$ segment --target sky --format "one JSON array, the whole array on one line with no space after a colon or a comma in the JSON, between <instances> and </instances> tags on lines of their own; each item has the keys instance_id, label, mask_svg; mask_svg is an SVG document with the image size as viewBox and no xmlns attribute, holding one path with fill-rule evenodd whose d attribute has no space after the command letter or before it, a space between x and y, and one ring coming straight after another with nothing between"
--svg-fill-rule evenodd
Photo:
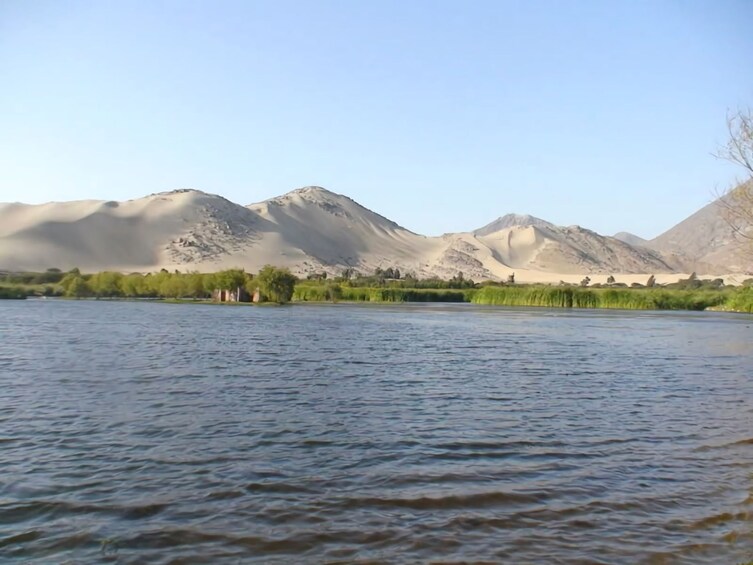
<instances>
[{"instance_id":1,"label":"sky","mask_svg":"<svg viewBox=\"0 0 753 565\"><path fill-rule=\"evenodd\" d=\"M475 229L506 213L528 213L561 225L578 224L605 234L626 230L650 239L707 204L741 172L711 154L727 138L726 114L753 105L753 3L748 0L454 1L393 0L157 1L0 0L0 202L40 202L85 199L123 200L190 186L246 205L314 184L340 193L418 233L431 235Z\"/></svg>"}]
</instances>

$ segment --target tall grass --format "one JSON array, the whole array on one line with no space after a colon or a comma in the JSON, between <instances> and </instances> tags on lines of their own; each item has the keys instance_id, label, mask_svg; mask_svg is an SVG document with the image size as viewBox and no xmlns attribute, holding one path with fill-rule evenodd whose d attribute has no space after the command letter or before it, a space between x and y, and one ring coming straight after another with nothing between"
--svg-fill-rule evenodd
<instances>
[{"instance_id":1,"label":"tall grass","mask_svg":"<svg viewBox=\"0 0 753 565\"><path fill-rule=\"evenodd\" d=\"M700 310L725 303L726 295L724 291L694 291L655 289L593 289L570 287L525 286L521 287L485 287L479 290L471 301L478 304L513 306L528 306L558 308L598 308L656 310Z\"/></svg>"},{"instance_id":2,"label":"tall grass","mask_svg":"<svg viewBox=\"0 0 753 565\"><path fill-rule=\"evenodd\" d=\"M342 299L347 301L372 302L470 302L470 298L476 291L472 289L455 290L447 289L416 289L394 288L373 288L343 287L342 292Z\"/></svg>"},{"instance_id":3,"label":"tall grass","mask_svg":"<svg viewBox=\"0 0 753 565\"><path fill-rule=\"evenodd\" d=\"M725 305L727 309L728 309L740 312L753 313L753 287L747 287L745 288L737 289L730 295Z\"/></svg>"},{"instance_id":4,"label":"tall grass","mask_svg":"<svg viewBox=\"0 0 753 565\"><path fill-rule=\"evenodd\" d=\"M476 291L475 289L414 289L386 287L387 288L356 287L342 286L339 290L336 300L351 302L380 302L384 303L419 302L470 302L471 298ZM307 301L324 302L332 300L332 294L330 289L323 285L298 284L295 288L292 300L302 302Z\"/></svg>"},{"instance_id":5,"label":"tall grass","mask_svg":"<svg viewBox=\"0 0 753 565\"><path fill-rule=\"evenodd\" d=\"M370 302L470 302L470 297L476 292L471 289L456 290L444 289L415 289L393 288L383 288L361 289L354 288L352 289L343 289L343 299L350 294L348 291L368 290L368 298ZM351 299L360 300L366 293L354 292Z\"/></svg>"},{"instance_id":6,"label":"tall grass","mask_svg":"<svg viewBox=\"0 0 753 565\"><path fill-rule=\"evenodd\" d=\"M326 287L322 285L305 285L297 284L294 289L292 300L301 302L308 301L324 302L329 300Z\"/></svg>"},{"instance_id":7,"label":"tall grass","mask_svg":"<svg viewBox=\"0 0 753 565\"><path fill-rule=\"evenodd\" d=\"M647 310L702 310L713 307L753 313L753 288L717 290L705 289L690 290L657 288L644 289L560 287L538 285L498 286L486 286L479 289L419 289L388 287L354 287L338 285L335 300L351 302L393 303L412 302L471 302L477 304L508 306L523 306L557 308L589 308ZM296 284L293 300L300 302L326 302L334 300L331 285L311 284Z\"/></svg>"}]
</instances>

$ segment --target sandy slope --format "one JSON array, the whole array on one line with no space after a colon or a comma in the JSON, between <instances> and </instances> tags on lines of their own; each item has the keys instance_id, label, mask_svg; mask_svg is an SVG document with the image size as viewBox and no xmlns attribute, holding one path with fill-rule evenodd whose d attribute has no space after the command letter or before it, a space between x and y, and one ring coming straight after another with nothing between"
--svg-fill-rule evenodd
<instances>
[{"instance_id":1,"label":"sandy slope","mask_svg":"<svg viewBox=\"0 0 753 565\"><path fill-rule=\"evenodd\" d=\"M123 271L156 269L171 265L189 266L193 264L202 265L227 252L245 248L255 235L256 216L222 198L197 191L181 190L123 202L83 201L45 204L36 206L13 204L0 205L0 268L37 270L53 267L68 269L76 266L84 270L114 269Z\"/></svg>"},{"instance_id":2,"label":"sandy slope","mask_svg":"<svg viewBox=\"0 0 753 565\"><path fill-rule=\"evenodd\" d=\"M507 215L474 232L431 237L416 234L342 196L318 187L305 187L279 197L244 207L217 196L193 190L182 190L157 194L125 202L80 201L39 205L0 204L0 270L41 270L51 267L88 270L153 271L161 268L206 271L236 266L255 272L266 264L286 266L299 274L325 270L335 275L347 266L369 274L377 267L395 267L418 276L453 277L460 272L474 280L503 279L513 273L519 282L577 282L587 273L595 283L612 274L621 282L645 282L649 273L670 281L677 278L672 265L656 252L631 245L576 226L560 227L529 216Z\"/></svg>"},{"instance_id":3,"label":"sandy slope","mask_svg":"<svg viewBox=\"0 0 753 565\"><path fill-rule=\"evenodd\" d=\"M702 272L724 268L736 271L753 271L753 264L740 243L734 239L732 231L723 218L722 209L717 200L707 205L672 228L646 243L646 245L665 254L674 254L676 266L686 270Z\"/></svg>"},{"instance_id":4,"label":"sandy slope","mask_svg":"<svg viewBox=\"0 0 753 565\"><path fill-rule=\"evenodd\" d=\"M315 269L350 266L365 272L372 272L376 266L385 268L398 265L403 269L422 271L421 259L436 249L438 244L434 239L418 235L365 208L348 198L317 187L307 187L258 204L247 207L265 221L265 235L260 247L279 248L280 260L267 262L297 268L302 257L307 257L310 265ZM255 263L253 255L244 258L244 264Z\"/></svg>"}]
</instances>

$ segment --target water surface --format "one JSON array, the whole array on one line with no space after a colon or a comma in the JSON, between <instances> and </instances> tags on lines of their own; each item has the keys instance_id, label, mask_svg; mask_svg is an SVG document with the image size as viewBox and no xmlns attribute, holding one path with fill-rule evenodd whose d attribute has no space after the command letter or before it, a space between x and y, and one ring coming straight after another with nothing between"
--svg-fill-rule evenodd
<instances>
[{"instance_id":1,"label":"water surface","mask_svg":"<svg viewBox=\"0 0 753 565\"><path fill-rule=\"evenodd\" d=\"M486 308L472 305L234 307L50 300L0 303L0 563L459 563L734 563L753 558L753 317L706 313L659 313Z\"/></svg>"}]
</instances>

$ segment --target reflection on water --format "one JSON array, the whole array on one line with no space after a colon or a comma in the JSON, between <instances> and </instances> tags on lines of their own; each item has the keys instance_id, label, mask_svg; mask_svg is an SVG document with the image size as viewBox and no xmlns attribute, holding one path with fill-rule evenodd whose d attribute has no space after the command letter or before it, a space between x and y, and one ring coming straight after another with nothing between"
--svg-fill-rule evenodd
<instances>
[{"instance_id":1,"label":"reflection on water","mask_svg":"<svg viewBox=\"0 0 753 565\"><path fill-rule=\"evenodd\" d=\"M736 563L753 557L753 318L746 316L496 309L468 306L301 306L282 308L224 307L105 302L29 301L0 305L0 561L24 563L91 562L140 563L444 562L577 563Z\"/></svg>"}]
</instances>

